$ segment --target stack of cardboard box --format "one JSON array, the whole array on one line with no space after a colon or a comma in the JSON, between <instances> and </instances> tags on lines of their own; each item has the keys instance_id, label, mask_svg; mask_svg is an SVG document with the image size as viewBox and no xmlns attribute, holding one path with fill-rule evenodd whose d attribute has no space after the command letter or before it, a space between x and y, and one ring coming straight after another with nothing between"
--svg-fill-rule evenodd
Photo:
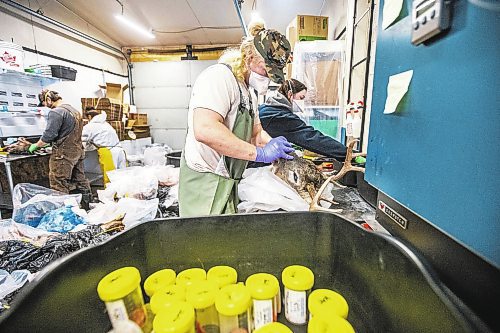
<instances>
[{"instance_id":1,"label":"stack of cardboard box","mask_svg":"<svg viewBox=\"0 0 500 333\"><path fill-rule=\"evenodd\" d=\"M128 133L129 129L130 130L134 132L136 136L136 138L143 138L150 137L150 125L148 125L148 121L147 114L137 113L130 113L126 129Z\"/></svg>"},{"instance_id":2,"label":"stack of cardboard box","mask_svg":"<svg viewBox=\"0 0 500 333\"><path fill-rule=\"evenodd\" d=\"M129 114L129 105L124 103L123 102L123 92L128 89L128 85L122 86L121 84L111 83L106 83L106 86L99 86L100 88L105 89L105 97L99 98L81 98L83 113L87 107L92 106L97 110L106 112L107 116L107 121L116 131L120 140L125 140L125 128L123 120L123 116Z\"/></svg>"}]
</instances>

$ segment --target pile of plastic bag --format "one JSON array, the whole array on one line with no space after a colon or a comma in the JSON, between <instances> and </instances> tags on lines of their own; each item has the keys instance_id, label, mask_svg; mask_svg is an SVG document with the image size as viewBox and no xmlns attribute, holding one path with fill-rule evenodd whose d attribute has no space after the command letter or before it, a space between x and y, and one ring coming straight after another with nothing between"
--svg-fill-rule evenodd
<instances>
[{"instance_id":1,"label":"pile of plastic bag","mask_svg":"<svg viewBox=\"0 0 500 333\"><path fill-rule=\"evenodd\" d=\"M24 286L27 281L31 281L32 274L37 272L55 260L82 248L101 243L123 228L116 228L115 224L87 226L83 229L78 231L72 230L66 233L52 232L15 222L11 219L0 220L0 312L5 309L15 296L20 288Z\"/></svg>"},{"instance_id":2,"label":"pile of plastic bag","mask_svg":"<svg viewBox=\"0 0 500 333\"><path fill-rule=\"evenodd\" d=\"M127 229L139 223L152 220L156 217L162 218L175 216L175 209L170 209L170 207L178 205L178 192L179 168L175 168L170 165L154 165L150 166L136 166L114 170L107 173L110 181L105 190L98 190L99 203L87 215L87 222L91 224L104 223L102 222L121 215L124 216L123 223Z\"/></svg>"}]
</instances>

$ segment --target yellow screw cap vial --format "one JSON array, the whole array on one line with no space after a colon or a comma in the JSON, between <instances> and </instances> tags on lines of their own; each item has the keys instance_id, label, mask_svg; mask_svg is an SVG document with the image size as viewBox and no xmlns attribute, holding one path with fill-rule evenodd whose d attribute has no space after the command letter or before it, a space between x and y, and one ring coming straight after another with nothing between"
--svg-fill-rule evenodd
<instances>
[{"instance_id":1,"label":"yellow screw cap vial","mask_svg":"<svg viewBox=\"0 0 500 333\"><path fill-rule=\"evenodd\" d=\"M134 267L124 267L110 273L100 280L97 287L97 291L100 298L105 303L111 322L114 328L119 321L131 320L141 327L143 327L146 321L146 314L142 292L140 286L141 278L139 270Z\"/></svg>"},{"instance_id":2,"label":"yellow screw cap vial","mask_svg":"<svg viewBox=\"0 0 500 333\"><path fill-rule=\"evenodd\" d=\"M256 333L293 333L293 331L283 324L282 324L278 322L274 322L265 325L258 329L253 332Z\"/></svg>"},{"instance_id":3,"label":"yellow screw cap vial","mask_svg":"<svg viewBox=\"0 0 500 333\"><path fill-rule=\"evenodd\" d=\"M326 289L318 289L311 292L308 301L308 307L311 317L318 315L322 312L329 314L335 314L347 320L348 312L348 304L344 297L338 293L334 291Z\"/></svg>"},{"instance_id":4,"label":"yellow screw cap vial","mask_svg":"<svg viewBox=\"0 0 500 333\"><path fill-rule=\"evenodd\" d=\"M280 302L279 295L279 283L276 277L270 274L264 273L257 273L248 277L246 281L246 285L251 294L253 306L253 312L254 328L257 329L269 323L277 321L278 311L278 302Z\"/></svg>"},{"instance_id":5,"label":"yellow screw cap vial","mask_svg":"<svg viewBox=\"0 0 500 333\"><path fill-rule=\"evenodd\" d=\"M170 269L163 269L152 274L145 280L144 287L146 294L150 297L158 290L162 288L176 283L176 274L174 270Z\"/></svg>"},{"instance_id":6,"label":"yellow screw cap vial","mask_svg":"<svg viewBox=\"0 0 500 333\"><path fill-rule=\"evenodd\" d=\"M151 309L154 314L157 314L163 310L168 308L174 303L185 301L186 297L185 292L185 288L177 285L171 285L160 289L152 296L150 301Z\"/></svg>"},{"instance_id":7,"label":"yellow screw cap vial","mask_svg":"<svg viewBox=\"0 0 500 333\"><path fill-rule=\"evenodd\" d=\"M282 280L284 287L284 294L285 316L288 321L296 325L302 325L306 323L308 318L308 312L307 301L310 291L314 284L314 274L310 269L304 266L297 265L293 265L285 268L282 273Z\"/></svg>"},{"instance_id":8,"label":"yellow screw cap vial","mask_svg":"<svg viewBox=\"0 0 500 333\"><path fill-rule=\"evenodd\" d=\"M206 275L207 275L205 270L200 268L191 268L180 272L177 276L176 280L176 284L185 288L189 287L194 281L206 280Z\"/></svg>"},{"instance_id":9,"label":"yellow screw cap vial","mask_svg":"<svg viewBox=\"0 0 500 333\"><path fill-rule=\"evenodd\" d=\"M341 317L333 315L330 315L325 321L322 317L321 319L317 316L311 318L308 324L308 328L307 332L310 333L355 333L354 329L348 321Z\"/></svg>"},{"instance_id":10,"label":"yellow screw cap vial","mask_svg":"<svg viewBox=\"0 0 500 333\"><path fill-rule=\"evenodd\" d=\"M169 309L160 311L156 316L153 322L153 328L155 333L195 333L195 313L193 307L186 302L177 302L172 304Z\"/></svg>"},{"instance_id":11,"label":"yellow screw cap vial","mask_svg":"<svg viewBox=\"0 0 500 333\"><path fill-rule=\"evenodd\" d=\"M214 266L208 270L207 275L207 280L212 280L216 282L219 288L232 284L236 284L238 275L237 276L237 271L233 268L229 266Z\"/></svg>"},{"instance_id":12,"label":"yellow screw cap vial","mask_svg":"<svg viewBox=\"0 0 500 333\"><path fill-rule=\"evenodd\" d=\"M216 296L219 291L218 285L213 281L206 280L204 281L196 281L189 287L186 296L186 300L195 308L196 326L199 332L219 332L219 320L217 311L215 307L215 302Z\"/></svg>"},{"instance_id":13,"label":"yellow screw cap vial","mask_svg":"<svg viewBox=\"0 0 500 333\"><path fill-rule=\"evenodd\" d=\"M234 284L223 287L216 296L215 306L219 314L220 333L230 333L234 330L239 329L243 329L250 333L251 325L251 317L249 312L251 303L251 295L247 288L242 284Z\"/></svg>"}]
</instances>

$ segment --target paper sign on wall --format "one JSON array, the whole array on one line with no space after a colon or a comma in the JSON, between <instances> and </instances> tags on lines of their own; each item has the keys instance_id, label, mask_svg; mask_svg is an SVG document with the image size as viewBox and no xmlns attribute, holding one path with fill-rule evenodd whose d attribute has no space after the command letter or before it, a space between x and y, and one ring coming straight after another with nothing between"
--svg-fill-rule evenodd
<instances>
[{"instance_id":1,"label":"paper sign on wall","mask_svg":"<svg viewBox=\"0 0 500 333\"><path fill-rule=\"evenodd\" d=\"M411 81L413 73L413 69L405 72L393 75L389 77L389 82L387 88L387 97L385 105L384 114L394 113L399 103L404 96L408 90L409 85Z\"/></svg>"},{"instance_id":2,"label":"paper sign on wall","mask_svg":"<svg viewBox=\"0 0 500 333\"><path fill-rule=\"evenodd\" d=\"M382 27L384 30L386 29L398 18L402 8L403 0L387 0L384 2L383 13Z\"/></svg>"}]
</instances>

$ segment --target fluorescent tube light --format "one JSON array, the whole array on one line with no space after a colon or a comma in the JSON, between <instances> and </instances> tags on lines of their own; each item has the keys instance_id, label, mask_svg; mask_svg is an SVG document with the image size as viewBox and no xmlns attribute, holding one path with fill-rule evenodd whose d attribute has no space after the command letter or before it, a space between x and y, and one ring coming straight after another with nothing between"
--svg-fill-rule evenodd
<instances>
[{"instance_id":1,"label":"fluorescent tube light","mask_svg":"<svg viewBox=\"0 0 500 333\"><path fill-rule=\"evenodd\" d=\"M116 19L117 19L121 22L126 25L130 28L140 33L149 38L154 39L155 37L155 35L151 33L151 32L144 28L131 21L122 15L115 15Z\"/></svg>"}]
</instances>

